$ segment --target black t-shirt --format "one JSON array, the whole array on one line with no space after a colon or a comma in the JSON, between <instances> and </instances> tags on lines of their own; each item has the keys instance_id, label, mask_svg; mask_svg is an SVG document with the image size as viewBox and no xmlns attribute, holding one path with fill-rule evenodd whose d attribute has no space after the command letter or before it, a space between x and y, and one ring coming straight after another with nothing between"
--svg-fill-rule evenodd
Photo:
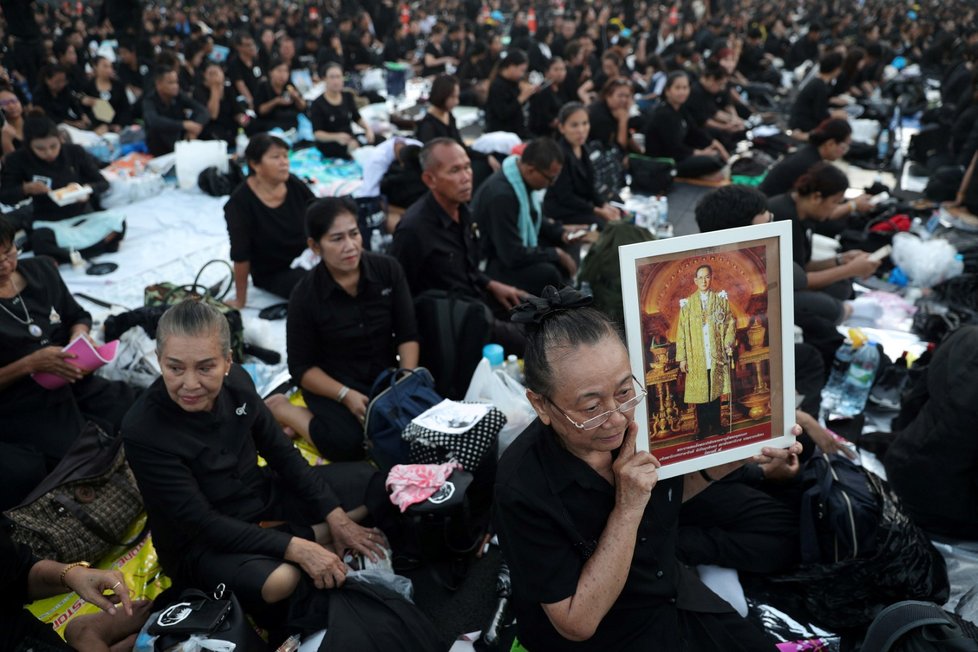
<instances>
[{"instance_id":1,"label":"black t-shirt","mask_svg":"<svg viewBox=\"0 0 978 652\"><path fill-rule=\"evenodd\" d=\"M284 93L276 93L268 80L262 80L259 85L257 92L254 97L254 105L259 117L265 125L267 130L277 127L285 131L297 127L297 117L300 112L293 101L289 104L274 106L269 112L264 114L260 113L259 108L262 104L282 95Z\"/></svg>"},{"instance_id":2,"label":"black t-shirt","mask_svg":"<svg viewBox=\"0 0 978 652\"><path fill-rule=\"evenodd\" d=\"M764 180L758 188L767 196L771 197L790 192L793 188L795 181L816 164L822 161L817 148L812 145L807 145L783 159L771 168Z\"/></svg>"},{"instance_id":3,"label":"black t-shirt","mask_svg":"<svg viewBox=\"0 0 978 652\"><path fill-rule=\"evenodd\" d=\"M234 57L228 67L228 79L234 84L241 79L253 97L254 97L257 91L259 82L264 74L257 60L250 65L245 64L241 59Z\"/></svg>"},{"instance_id":4,"label":"black t-shirt","mask_svg":"<svg viewBox=\"0 0 978 652\"><path fill-rule=\"evenodd\" d=\"M117 80L112 80L109 92L99 90L93 78L85 86L84 91L86 95L108 101L115 112L115 115L109 124L127 126L133 123L132 107L129 102L124 84ZM95 119L92 112L94 126L108 124Z\"/></svg>"},{"instance_id":5,"label":"black t-shirt","mask_svg":"<svg viewBox=\"0 0 978 652\"><path fill-rule=\"evenodd\" d=\"M107 191L109 187L108 181L101 175L97 161L79 145L63 144L58 157L50 163L37 157L30 148L23 147L7 155L0 170L0 201L13 205L26 198L23 189L23 183L33 181L35 176L50 178L50 188L55 189L63 188L72 182L91 186L95 197ZM95 211L90 201L59 206L46 194L32 196L34 220L58 221Z\"/></svg>"},{"instance_id":6,"label":"black t-shirt","mask_svg":"<svg viewBox=\"0 0 978 652\"><path fill-rule=\"evenodd\" d=\"M464 147L465 146L453 115L449 114L449 123L446 124L428 112L417 124L416 129L416 138L423 143L427 143L436 138L446 137L454 140Z\"/></svg>"},{"instance_id":7,"label":"black t-shirt","mask_svg":"<svg viewBox=\"0 0 978 652\"><path fill-rule=\"evenodd\" d=\"M829 101L831 94L831 86L819 77L814 77L801 89L792 106L789 119L789 127L807 132L812 130L830 116L829 109Z\"/></svg>"},{"instance_id":8,"label":"black t-shirt","mask_svg":"<svg viewBox=\"0 0 978 652\"><path fill-rule=\"evenodd\" d=\"M306 237L304 219L306 207L313 195L306 185L294 175L290 175L286 184L287 190L285 200L276 208L270 208L261 201L247 182L243 183L232 193L224 208L231 247L231 261L251 263L251 274L256 284L260 284L265 276L289 269L291 262L306 248Z\"/></svg>"},{"instance_id":9,"label":"black t-shirt","mask_svg":"<svg viewBox=\"0 0 978 652\"><path fill-rule=\"evenodd\" d=\"M529 131L535 136L553 136L555 130L552 124L557 117L561 107L564 103L557 90L552 85L531 96L529 100Z\"/></svg>"},{"instance_id":10,"label":"black t-shirt","mask_svg":"<svg viewBox=\"0 0 978 652\"><path fill-rule=\"evenodd\" d=\"M316 99L309 108L309 116L314 130L332 133L342 133L353 134L352 123L359 122L361 118L352 94L344 91L340 105L335 105L327 101L325 94ZM317 146L324 155L329 158L350 158L349 152L345 146L335 142L318 142Z\"/></svg>"},{"instance_id":11,"label":"black t-shirt","mask_svg":"<svg viewBox=\"0 0 978 652\"><path fill-rule=\"evenodd\" d=\"M703 149L711 143L710 137L695 125L684 104L678 111L664 101L655 110L646 127L646 154L650 156L671 158L678 162L682 161L692 155L694 149Z\"/></svg>"},{"instance_id":12,"label":"black t-shirt","mask_svg":"<svg viewBox=\"0 0 978 652\"><path fill-rule=\"evenodd\" d=\"M446 56L446 54L444 50L433 42L428 42L424 50L425 55L431 55L437 59ZM441 74L445 72L446 67L444 63L432 66L423 65L422 76L429 76Z\"/></svg>"},{"instance_id":13,"label":"black t-shirt","mask_svg":"<svg viewBox=\"0 0 978 652\"><path fill-rule=\"evenodd\" d=\"M206 124L202 133L202 137L218 140L223 140L233 145L239 126L234 117L240 112L235 98L236 94L229 81L225 81L225 85L219 105L217 118L213 118ZM194 90L194 99L207 108L211 95L211 89L199 83Z\"/></svg>"},{"instance_id":14,"label":"black t-shirt","mask_svg":"<svg viewBox=\"0 0 978 652\"><path fill-rule=\"evenodd\" d=\"M573 597L588 557L596 550L615 503L615 488L583 461L561 446L555 433L537 419L511 445L500 460L496 480L494 522L511 573L514 607L520 641L531 650L678 650L684 648L681 640L659 640L663 619L676 618L676 609L708 613L729 613L732 608L703 585L695 576L675 558L678 521L683 495L683 477L658 481L639 525L633 559L624 587L592 638L574 645L559 635L540 606Z\"/></svg>"},{"instance_id":15,"label":"black t-shirt","mask_svg":"<svg viewBox=\"0 0 978 652\"><path fill-rule=\"evenodd\" d=\"M707 121L715 116L718 111L724 109L727 103L723 100L727 90L715 94L708 91L698 82L694 82L692 90L688 99L684 106L693 118L697 126L703 127Z\"/></svg>"},{"instance_id":16,"label":"black t-shirt","mask_svg":"<svg viewBox=\"0 0 978 652\"><path fill-rule=\"evenodd\" d=\"M768 199L768 209L777 221L790 220L792 224L792 261L804 269L812 257L812 242L813 225L810 221L799 218L796 205L790 194L782 194Z\"/></svg>"},{"instance_id":17,"label":"black t-shirt","mask_svg":"<svg viewBox=\"0 0 978 652\"><path fill-rule=\"evenodd\" d=\"M239 366L233 364L211 411L190 413L172 401L161 378L156 381L138 399L121 424L127 457L143 497L160 560L167 574L185 579L192 574L198 556L209 551L260 555L281 559L293 535L275 529L259 527L260 520L273 520L277 498L272 486L274 477L280 480L324 517L341 504L332 489L317 475L284 435L258 393L249 375ZM269 464L265 469L257 465L258 454Z\"/></svg>"},{"instance_id":18,"label":"black t-shirt","mask_svg":"<svg viewBox=\"0 0 978 652\"><path fill-rule=\"evenodd\" d=\"M606 103L599 99L588 107L590 127L588 139L590 143L599 143L603 150L613 146L618 147L617 139L618 121L611 113Z\"/></svg>"},{"instance_id":19,"label":"black t-shirt","mask_svg":"<svg viewBox=\"0 0 978 652\"><path fill-rule=\"evenodd\" d=\"M56 123L81 120L86 113L85 109L75 97L67 86L57 95L53 95L45 84L41 83L33 92L33 104L44 110L46 116Z\"/></svg>"},{"instance_id":20,"label":"black t-shirt","mask_svg":"<svg viewBox=\"0 0 978 652\"><path fill-rule=\"evenodd\" d=\"M397 365L396 355L399 344L418 340L412 297L402 268L395 258L364 251L361 258L357 296L351 296L334 281L325 264L319 264L297 284L290 297L287 327L287 343L289 368L293 378L299 381L310 368L317 367L335 379L363 393L368 393L373 382L383 370Z\"/></svg>"}]
</instances>

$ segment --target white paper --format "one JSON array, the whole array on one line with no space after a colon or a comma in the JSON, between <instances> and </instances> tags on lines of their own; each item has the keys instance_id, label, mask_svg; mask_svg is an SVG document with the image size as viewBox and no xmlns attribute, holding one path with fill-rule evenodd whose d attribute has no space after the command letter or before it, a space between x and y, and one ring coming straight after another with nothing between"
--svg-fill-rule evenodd
<instances>
[{"instance_id":1,"label":"white paper","mask_svg":"<svg viewBox=\"0 0 978 652\"><path fill-rule=\"evenodd\" d=\"M460 403L446 399L415 418L412 423L425 428L449 434L461 434L467 432L475 425L492 409L492 405L480 403Z\"/></svg>"}]
</instances>

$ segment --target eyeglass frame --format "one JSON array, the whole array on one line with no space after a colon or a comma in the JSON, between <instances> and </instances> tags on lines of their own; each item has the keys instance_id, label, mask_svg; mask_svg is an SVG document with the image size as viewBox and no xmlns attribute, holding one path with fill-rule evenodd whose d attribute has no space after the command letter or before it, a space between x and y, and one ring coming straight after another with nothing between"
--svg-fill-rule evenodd
<instances>
[{"instance_id":1,"label":"eyeglass frame","mask_svg":"<svg viewBox=\"0 0 978 652\"><path fill-rule=\"evenodd\" d=\"M555 181L559 176L559 172L557 175L551 175L539 168L540 167L533 166L537 173L541 175L547 182L547 187L552 186Z\"/></svg>"},{"instance_id":2,"label":"eyeglass frame","mask_svg":"<svg viewBox=\"0 0 978 652\"><path fill-rule=\"evenodd\" d=\"M636 377L632 374L631 378L639 388L634 397L620 404L616 403L617 407L579 423L574 420L565 412L547 395L542 395L549 403L573 425L579 430L586 431L597 429L609 420L614 413L622 413L627 410L637 407L639 403L647 397L648 391ZM588 423L595 423L588 428Z\"/></svg>"},{"instance_id":3,"label":"eyeglass frame","mask_svg":"<svg viewBox=\"0 0 978 652\"><path fill-rule=\"evenodd\" d=\"M10 251L0 257L0 264L7 262L12 262L16 261L23 252L20 248L16 247L16 245L12 245Z\"/></svg>"}]
</instances>

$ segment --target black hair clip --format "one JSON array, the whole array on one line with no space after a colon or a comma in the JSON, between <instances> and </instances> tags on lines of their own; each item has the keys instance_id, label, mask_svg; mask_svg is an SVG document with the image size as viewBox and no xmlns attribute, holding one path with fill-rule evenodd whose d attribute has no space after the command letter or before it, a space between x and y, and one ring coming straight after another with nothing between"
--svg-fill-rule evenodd
<instances>
[{"instance_id":1,"label":"black hair clip","mask_svg":"<svg viewBox=\"0 0 978 652\"><path fill-rule=\"evenodd\" d=\"M592 302L592 297L583 294L571 287L567 286L559 290L552 286L545 286L541 297L528 297L511 311L511 322L539 325L548 317L561 311L589 306Z\"/></svg>"}]
</instances>

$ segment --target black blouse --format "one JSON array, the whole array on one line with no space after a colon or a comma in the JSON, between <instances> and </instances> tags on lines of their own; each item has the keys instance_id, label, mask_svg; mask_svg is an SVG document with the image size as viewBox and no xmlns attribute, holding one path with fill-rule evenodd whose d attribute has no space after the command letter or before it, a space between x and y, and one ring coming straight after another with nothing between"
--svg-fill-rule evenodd
<instances>
[{"instance_id":1,"label":"black blouse","mask_svg":"<svg viewBox=\"0 0 978 652\"><path fill-rule=\"evenodd\" d=\"M531 96L529 100L529 130L533 136L553 136L555 130L552 124L556 119L564 101L557 90L552 85Z\"/></svg>"},{"instance_id":2,"label":"black blouse","mask_svg":"<svg viewBox=\"0 0 978 652\"><path fill-rule=\"evenodd\" d=\"M677 110L664 101L656 108L647 124L645 135L646 139L645 146L646 154L652 157L660 157L671 158L679 162L693 155L693 150L707 147L713 141L706 133L697 127L684 106Z\"/></svg>"},{"instance_id":3,"label":"black blouse","mask_svg":"<svg viewBox=\"0 0 978 652\"><path fill-rule=\"evenodd\" d=\"M171 399L161 377L140 396L126 416L122 426L126 455L142 494L160 560L169 575L187 576L201 553L214 550L282 558L293 535L257 525L275 511L276 496L271 483L275 476L325 516L341 504L331 488L317 475L288 440L258 394L250 377L240 366L234 364L210 412L187 413ZM257 463L258 454L269 464L261 469Z\"/></svg>"},{"instance_id":4,"label":"black blouse","mask_svg":"<svg viewBox=\"0 0 978 652\"><path fill-rule=\"evenodd\" d=\"M289 370L298 382L309 369L317 367L335 379L363 393L367 393L376 377L387 368L397 366L396 355L398 345L418 339L414 315L413 300L403 271L399 263L391 257L364 251L361 255L360 274L356 296L351 296L334 281L325 264L320 264L298 283L290 297L287 327L287 343Z\"/></svg>"},{"instance_id":5,"label":"black blouse","mask_svg":"<svg viewBox=\"0 0 978 652\"><path fill-rule=\"evenodd\" d=\"M595 220L594 209L603 203L595 191L594 169L590 158L592 153L586 145L582 147L581 158L575 157L572 146L562 137L558 142L564 154L564 164L559 175L551 187L547 189L543 204L543 211L546 216L569 224L578 223L589 223Z\"/></svg>"},{"instance_id":6,"label":"black blouse","mask_svg":"<svg viewBox=\"0 0 978 652\"><path fill-rule=\"evenodd\" d=\"M523 110L523 105L519 103L519 84L497 76L491 83L489 88L486 106L486 132L504 131L514 133L522 138L527 136L526 122Z\"/></svg>"},{"instance_id":7,"label":"black blouse","mask_svg":"<svg viewBox=\"0 0 978 652\"><path fill-rule=\"evenodd\" d=\"M287 105L279 105L272 108L270 112L263 114L259 113L259 117L265 126L267 130L277 127L286 131L297 127L297 117L300 112L293 102ZM259 111L259 106L283 94L276 93L268 80L263 80L259 85L254 98L255 111Z\"/></svg>"},{"instance_id":8,"label":"black blouse","mask_svg":"<svg viewBox=\"0 0 978 652\"><path fill-rule=\"evenodd\" d=\"M93 125L98 126L103 124L113 124L124 126L132 125L134 121L132 107L129 102L124 83L112 79L110 91L106 92L99 90L94 79L88 82L83 91L86 95L108 101L115 112L113 119L108 123L93 119Z\"/></svg>"},{"instance_id":9,"label":"black blouse","mask_svg":"<svg viewBox=\"0 0 978 652\"><path fill-rule=\"evenodd\" d=\"M807 132L812 130L824 120L830 117L829 108L829 101L832 89L827 82L816 76L808 82L799 92L791 108L789 119L789 127Z\"/></svg>"},{"instance_id":10,"label":"black blouse","mask_svg":"<svg viewBox=\"0 0 978 652\"><path fill-rule=\"evenodd\" d=\"M496 507L493 520L511 572L514 605L520 641L530 650L602 650L649 649L678 650L684 648L680 640L655 640L663 629L663 619L674 618L675 608L706 613L727 613L733 609L703 585L695 575L678 561L675 553L679 514L683 497L683 477L658 481L639 525L632 564L620 595L589 641L573 644L559 635L540 605L556 603L574 595L587 559L594 553L615 503L615 488L584 462L561 446L555 433L536 419L515 441L500 459L495 487Z\"/></svg>"},{"instance_id":11,"label":"black blouse","mask_svg":"<svg viewBox=\"0 0 978 652\"><path fill-rule=\"evenodd\" d=\"M26 198L23 189L23 183L33 181L37 175L51 180L50 187L57 190L73 182L91 186L96 197L109 189L109 182L101 175L97 161L79 145L62 144L59 156L50 163L39 158L27 146L12 152L4 159L0 177L0 201L12 205ZM59 221L94 211L91 201L73 203L60 207L45 194L33 196L34 220Z\"/></svg>"},{"instance_id":12,"label":"black blouse","mask_svg":"<svg viewBox=\"0 0 978 652\"><path fill-rule=\"evenodd\" d=\"M332 133L342 133L353 134L352 124L360 121L361 117L355 103L353 95L348 92L343 92L340 105L334 105L327 101L325 94L316 99L309 108L309 116L314 130ZM324 155L329 158L351 158L347 146L334 142L317 142L317 146Z\"/></svg>"},{"instance_id":13,"label":"black blouse","mask_svg":"<svg viewBox=\"0 0 978 652\"><path fill-rule=\"evenodd\" d=\"M592 144L599 143L602 149L606 150L612 146L620 148L617 139L618 121L611 113L605 101L600 99L590 105L588 109L590 128L588 140Z\"/></svg>"},{"instance_id":14,"label":"black blouse","mask_svg":"<svg viewBox=\"0 0 978 652\"><path fill-rule=\"evenodd\" d=\"M423 143L427 143L436 138L445 137L454 140L464 147L464 143L454 117L449 112L449 123L446 124L428 112L418 123L415 130L417 139Z\"/></svg>"},{"instance_id":15,"label":"black blouse","mask_svg":"<svg viewBox=\"0 0 978 652\"><path fill-rule=\"evenodd\" d=\"M812 244L813 224L809 221L801 219L798 214L796 205L790 194L782 194L768 199L768 209L777 221L790 220L792 224L792 261L804 269L812 257Z\"/></svg>"},{"instance_id":16,"label":"black blouse","mask_svg":"<svg viewBox=\"0 0 978 652\"><path fill-rule=\"evenodd\" d=\"M286 185L286 198L278 208L270 208L259 199L247 182L240 184L230 197L224 208L231 248L230 257L233 262L251 262L251 275L257 284L266 276L289 269L292 261L307 247L304 220L306 205L315 197L306 185L294 175L290 175Z\"/></svg>"},{"instance_id":17,"label":"black blouse","mask_svg":"<svg viewBox=\"0 0 978 652\"><path fill-rule=\"evenodd\" d=\"M63 347L68 344L72 327L78 324L92 325L91 315L77 303L61 277L55 263L48 257L19 260L17 269L27 283L19 297L0 300L0 366L8 365L47 346ZM74 400L71 387L67 385L55 390L45 390L27 375L0 391L0 415L35 413L38 420L54 406ZM44 428L38 428L38 449L55 456L64 452L65 444L56 432L50 442L45 443L47 433ZM34 323L42 329L42 337L36 339L29 332L27 327L12 316L24 321L24 308Z\"/></svg>"}]
</instances>

